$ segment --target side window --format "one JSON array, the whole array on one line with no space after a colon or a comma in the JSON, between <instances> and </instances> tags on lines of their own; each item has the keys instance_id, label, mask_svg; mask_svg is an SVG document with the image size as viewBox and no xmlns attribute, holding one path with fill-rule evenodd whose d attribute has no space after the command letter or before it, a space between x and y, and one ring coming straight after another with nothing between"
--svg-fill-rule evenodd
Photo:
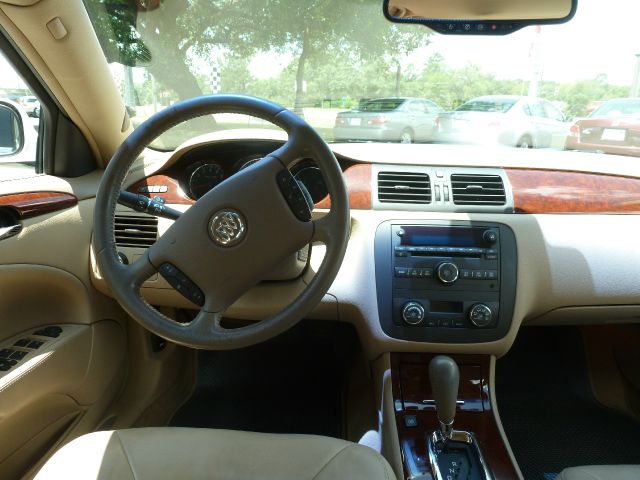
<instances>
[{"instance_id":1,"label":"side window","mask_svg":"<svg viewBox=\"0 0 640 480\"><path fill-rule=\"evenodd\" d=\"M565 122L565 118L562 112L552 104L548 102L545 102L544 106L548 117L553 120L561 122Z\"/></svg>"},{"instance_id":2,"label":"side window","mask_svg":"<svg viewBox=\"0 0 640 480\"><path fill-rule=\"evenodd\" d=\"M547 114L544 107L541 102L535 102L531 104L531 109L534 117L547 118Z\"/></svg>"},{"instance_id":3,"label":"side window","mask_svg":"<svg viewBox=\"0 0 640 480\"><path fill-rule=\"evenodd\" d=\"M35 174L37 153L38 134L41 117L41 111L40 102L7 59L0 54L0 180Z\"/></svg>"}]
</instances>

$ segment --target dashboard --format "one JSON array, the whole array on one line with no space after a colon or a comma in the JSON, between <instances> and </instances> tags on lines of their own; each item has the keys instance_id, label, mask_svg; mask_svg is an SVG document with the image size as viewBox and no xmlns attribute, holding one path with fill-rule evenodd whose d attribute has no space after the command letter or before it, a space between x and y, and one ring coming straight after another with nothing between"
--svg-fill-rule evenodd
<instances>
[{"instance_id":1,"label":"dashboard","mask_svg":"<svg viewBox=\"0 0 640 480\"><path fill-rule=\"evenodd\" d=\"M560 154L545 150L489 149L449 145L337 144L331 146L342 168L349 194L353 227L342 269L311 317L355 323L369 358L390 351L417 351L504 354L510 348L521 325L632 322L640 321L640 261L635 240L640 234L640 181L629 159L591 154ZM210 189L282 145L282 139L222 138L185 146L173 152L154 152L145 161L146 168L138 168L127 181L128 191L158 198L183 212ZM294 254L288 263L232 305L226 314L231 318L260 320L278 311L295 299L322 264L324 245L314 245ZM129 230L149 231L141 244L127 237L117 246L132 262L171 225L169 220L140 219L141 214L119 206L115 218L125 218ZM291 171L312 195L316 217L331 207L321 174L311 159L301 159ZM158 276L145 282L141 293L153 305L194 308ZM429 194L426 200L407 199L407 185L417 185ZM489 245L481 238L485 230L498 233L497 245ZM94 285L108 293L94 263ZM412 231L412 240L400 238L398 231ZM456 280L447 284L448 275L455 270Z\"/></svg>"}]
</instances>

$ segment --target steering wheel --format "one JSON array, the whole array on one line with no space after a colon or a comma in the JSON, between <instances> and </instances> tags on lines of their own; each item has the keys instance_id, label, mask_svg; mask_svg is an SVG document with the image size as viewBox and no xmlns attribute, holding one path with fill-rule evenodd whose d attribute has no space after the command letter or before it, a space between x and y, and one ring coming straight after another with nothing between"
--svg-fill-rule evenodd
<instances>
[{"instance_id":1,"label":"steering wheel","mask_svg":"<svg viewBox=\"0 0 640 480\"><path fill-rule=\"evenodd\" d=\"M232 349L255 344L275 336L293 326L319 303L337 275L347 246L350 224L348 196L341 169L332 151L317 133L303 119L279 105L258 98L236 95L212 95L185 100L159 112L137 127L118 149L108 164L97 193L95 209L94 246L100 272L118 302L130 316L150 331L169 340L189 347L207 349ZM237 113L263 118L288 132L288 140L284 145L254 164L236 173L203 196L174 222L170 228L137 260L129 265L122 264L117 255L114 234L114 217L117 201L126 175L133 162L152 141L167 130L190 119L217 113ZM293 302L273 316L242 328L227 329L220 324L224 311L285 258L313 241L326 244L326 253L322 264L313 278ZM181 324L164 316L145 301L140 292L141 284L157 272L161 273L173 287L201 308L190 323ZM321 170L331 198L331 208L327 215L317 220L311 220L310 210L302 191L287 168L299 158L313 158Z\"/></svg>"}]
</instances>

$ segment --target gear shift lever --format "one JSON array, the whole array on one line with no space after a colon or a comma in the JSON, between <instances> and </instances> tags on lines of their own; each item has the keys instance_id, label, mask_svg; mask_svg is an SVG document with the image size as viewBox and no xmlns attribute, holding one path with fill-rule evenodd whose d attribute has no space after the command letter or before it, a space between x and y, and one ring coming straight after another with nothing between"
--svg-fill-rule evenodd
<instances>
[{"instance_id":1,"label":"gear shift lever","mask_svg":"<svg viewBox=\"0 0 640 480\"><path fill-rule=\"evenodd\" d=\"M435 400L438 419L440 424L440 429L444 439L450 439L453 431L453 424L455 416L460 374L456 362L448 356L440 355L432 359L429 366L429 376L433 394Z\"/></svg>"}]
</instances>

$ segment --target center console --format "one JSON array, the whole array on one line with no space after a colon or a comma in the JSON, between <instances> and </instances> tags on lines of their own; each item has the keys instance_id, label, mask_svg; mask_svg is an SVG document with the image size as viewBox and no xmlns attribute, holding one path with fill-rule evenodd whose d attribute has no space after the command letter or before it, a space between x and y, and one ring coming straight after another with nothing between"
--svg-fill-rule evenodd
<instances>
[{"instance_id":1,"label":"center console","mask_svg":"<svg viewBox=\"0 0 640 480\"><path fill-rule=\"evenodd\" d=\"M460 374L456 381L456 393L450 400L454 401L449 412L452 430L448 441L443 442L441 430L443 425L442 394L437 392L438 386L447 385L449 379L442 380L431 368L435 358L434 354L392 353L390 358L394 415L403 467L402 478L409 480L513 480L520 478L500 429L491 389L491 360L489 355L451 355L450 361L455 361Z\"/></svg>"},{"instance_id":2,"label":"center console","mask_svg":"<svg viewBox=\"0 0 640 480\"><path fill-rule=\"evenodd\" d=\"M379 316L383 331L391 337L405 340L450 343L474 343L494 341L505 336L511 324L516 292L517 254L515 236L507 225L488 222L434 221L425 222L385 222L378 227L375 240L376 281Z\"/></svg>"}]
</instances>

